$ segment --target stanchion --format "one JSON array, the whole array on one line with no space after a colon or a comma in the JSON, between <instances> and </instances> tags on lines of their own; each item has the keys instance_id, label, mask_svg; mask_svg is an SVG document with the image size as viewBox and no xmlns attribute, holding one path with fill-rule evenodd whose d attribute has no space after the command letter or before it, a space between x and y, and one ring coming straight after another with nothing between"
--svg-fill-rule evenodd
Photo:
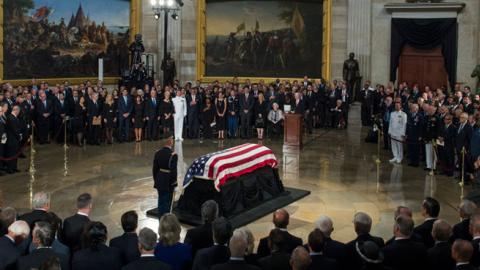
<instances>
[{"instance_id":1,"label":"stanchion","mask_svg":"<svg viewBox=\"0 0 480 270\"><path fill-rule=\"evenodd\" d=\"M465 182L464 175L465 165L464 167L465 163L465 147L462 147L461 153L462 155L462 162L461 167L462 165L461 172L461 182L458 184L462 187L464 187Z\"/></svg>"},{"instance_id":2,"label":"stanchion","mask_svg":"<svg viewBox=\"0 0 480 270\"><path fill-rule=\"evenodd\" d=\"M32 124L32 132L30 136L30 164L29 171L32 177L34 177L35 170L35 166L34 161L36 150L35 152L34 145L34 131L35 129Z\"/></svg>"},{"instance_id":3,"label":"stanchion","mask_svg":"<svg viewBox=\"0 0 480 270\"><path fill-rule=\"evenodd\" d=\"M436 161L434 148L435 146L435 142L432 138L431 145L432 145L431 147L432 163L431 169L429 173L430 176L433 176L434 174L434 170Z\"/></svg>"},{"instance_id":4,"label":"stanchion","mask_svg":"<svg viewBox=\"0 0 480 270\"><path fill-rule=\"evenodd\" d=\"M67 122L69 119L67 115L64 120L64 149L68 149L67 138Z\"/></svg>"},{"instance_id":5,"label":"stanchion","mask_svg":"<svg viewBox=\"0 0 480 270\"><path fill-rule=\"evenodd\" d=\"M381 163L380 156L380 152L381 138L381 134L382 134L380 129L379 129L377 125L377 138L378 136L377 143L377 157L375 161L377 165Z\"/></svg>"}]
</instances>

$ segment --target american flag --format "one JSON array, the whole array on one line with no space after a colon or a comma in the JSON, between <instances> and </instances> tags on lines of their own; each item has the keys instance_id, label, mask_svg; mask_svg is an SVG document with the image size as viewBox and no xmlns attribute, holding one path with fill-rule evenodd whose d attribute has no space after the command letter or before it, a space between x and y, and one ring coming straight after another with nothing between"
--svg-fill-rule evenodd
<instances>
[{"instance_id":1,"label":"american flag","mask_svg":"<svg viewBox=\"0 0 480 270\"><path fill-rule=\"evenodd\" d=\"M204 155L196 159L189 168L184 178L183 187L187 187L192 182L194 177L207 180L214 180L215 188L219 191L222 185L226 183L231 178L240 176L254 171L265 166L276 167L278 162L272 150L262 145L247 143L235 147Z\"/></svg>"}]
</instances>

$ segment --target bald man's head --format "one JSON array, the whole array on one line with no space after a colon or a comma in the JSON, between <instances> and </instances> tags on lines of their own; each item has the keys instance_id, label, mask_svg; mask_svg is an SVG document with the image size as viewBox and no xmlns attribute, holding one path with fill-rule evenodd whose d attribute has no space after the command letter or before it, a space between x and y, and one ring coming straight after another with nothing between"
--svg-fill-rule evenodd
<instances>
[{"instance_id":1,"label":"bald man's head","mask_svg":"<svg viewBox=\"0 0 480 270\"><path fill-rule=\"evenodd\" d=\"M471 243L469 241L457 239L454 243L452 247L452 258L458 263L460 263L469 262L472 256L473 252L473 247Z\"/></svg>"},{"instance_id":2,"label":"bald man's head","mask_svg":"<svg viewBox=\"0 0 480 270\"><path fill-rule=\"evenodd\" d=\"M303 270L308 269L311 263L311 258L308 251L303 247L301 246L296 247L291 254L290 263L292 270Z\"/></svg>"},{"instance_id":3,"label":"bald man's head","mask_svg":"<svg viewBox=\"0 0 480 270\"><path fill-rule=\"evenodd\" d=\"M273 222L276 228L281 228L283 229L287 228L287 227L289 223L289 214L286 210L282 208L275 211L273 215Z\"/></svg>"}]
</instances>

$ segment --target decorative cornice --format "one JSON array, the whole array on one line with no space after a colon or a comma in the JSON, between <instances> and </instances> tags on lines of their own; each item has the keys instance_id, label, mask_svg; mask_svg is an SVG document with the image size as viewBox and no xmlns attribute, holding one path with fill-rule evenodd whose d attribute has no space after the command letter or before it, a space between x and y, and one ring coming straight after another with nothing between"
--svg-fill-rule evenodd
<instances>
[{"instance_id":1,"label":"decorative cornice","mask_svg":"<svg viewBox=\"0 0 480 270\"><path fill-rule=\"evenodd\" d=\"M388 12L392 13L409 12L407 13L418 12L454 12L458 13L465 7L465 3L457 2L446 2L442 3L389 3L385 5L385 8Z\"/></svg>"}]
</instances>

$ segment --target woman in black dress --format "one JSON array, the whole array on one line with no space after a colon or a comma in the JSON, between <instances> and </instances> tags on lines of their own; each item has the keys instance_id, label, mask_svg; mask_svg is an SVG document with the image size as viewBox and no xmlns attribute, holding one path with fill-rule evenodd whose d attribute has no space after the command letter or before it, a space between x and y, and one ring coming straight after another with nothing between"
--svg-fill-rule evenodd
<instances>
[{"instance_id":1,"label":"woman in black dress","mask_svg":"<svg viewBox=\"0 0 480 270\"><path fill-rule=\"evenodd\" d=\"M226 124L225 116L227 108L227 104L223 91L218 92L218 97L215 101L216 119L216 125L218 133L218 139L224 139L224 136Z\"/></svg>"},{"instance_id":2,"label":"woman in black dress","mask_svg":"<svg viewBox=\"0 0 480 270\"><path fill-rule=\"evenodd\" d=\"M212 136L212 124L214 121L215 116L215 112L213 106L212 106L210 98L208 98L207 97L205 106L202 111L202 117L201 115L203 130L203 135L204 139L210 139Z\"/></svg>"},{"instance_id":3,"label":"woman in black dress","mask_svg":"<svg viewBox=\"0 0 480 270\"><path fill-rule=\"evenodd\" d=\"M161 103L160 108L161 124L163 128L164 136L166 137L170 135L170 131L172 130L173 126L173 119L174 107L172 102L170 98L170 92L165 90L164 95L164 99Z\"/></svg>"},{"instance_id":4,"label":"woman in black dress","mask_svg":"<svg viewBox=\"0 0 480 270\"><path fill-rule=\"evenodd\" d=\"M104 122L105 133L107 142L107 144L112 144L113 142L113 132L116 126L116 120L117 122L116 115L117 117L116 105L113 98L113 95L109 94L106 97L104 106L103 107L102 117Z\"/></svg>"},{"instance_id":5,"label":"woman in black dress","mask_svg":"<svg viewBox=\"0 0 480 270\"><path fill-rule=\"evenodd\" d=\"M77 145L79 146L83 146L83 135L85 131L86 121L86 117L87 109L86 105L85 98L82 96L77 104L75 104L74 114L73 127L74 134L76 135Z\"/></svg>"},{"instance_id":6,"label":"woman in black dress","mask_svg":"<svg viewBox=\"0 0 480 270\"><path fill-rule=\"evenodd\" d=\"M135 98L135 101L133 115L132 122L133 120L135 134L136 142L141 142L142 138L142 132L144 125L144 106L141 95L137 95Z\"/></svg>"},{"instance_id":7,"label":"woman in black dress","mask_svg":"<svg viewBox=\"0 0 480 270\"><path fill-rule=\"evenodd\" d=\"M268 112L268 104L265 100L264 96L262 92L259 92L257 101L256 101L254 106L255 124L257 131L257 135L259 140L263 140L264 134L264 130L267 116Z\"/></svg>"}]
</instances>

